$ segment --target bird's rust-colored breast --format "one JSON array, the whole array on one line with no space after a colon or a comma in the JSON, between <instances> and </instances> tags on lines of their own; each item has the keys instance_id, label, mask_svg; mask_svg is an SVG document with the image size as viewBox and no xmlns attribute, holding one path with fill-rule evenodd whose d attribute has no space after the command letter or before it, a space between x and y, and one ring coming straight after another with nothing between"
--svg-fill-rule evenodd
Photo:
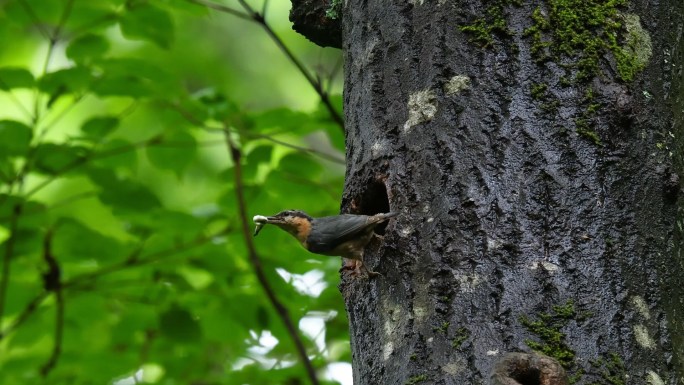
<instances>
[{"instance_id":1,"label":"bird's rust-colored breast","mask_svg":"<svg viewBox=\"0 0 684 385\"><path fill-rule=\"evenodd\" d=\"M292 221L296 229L296 233L293 234L306 249L307 246L306 241L311 231L311 222L305 218L299 217L295 217Z\"/></svg>"}]
</instances>

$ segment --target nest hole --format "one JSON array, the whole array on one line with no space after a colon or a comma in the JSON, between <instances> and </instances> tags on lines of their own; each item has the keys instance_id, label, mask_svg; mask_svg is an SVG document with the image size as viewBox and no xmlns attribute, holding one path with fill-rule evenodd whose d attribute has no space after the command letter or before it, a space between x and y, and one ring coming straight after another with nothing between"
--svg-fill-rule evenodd
<instances>
[{"instance_id":1,"label":"nest hole","mask_svg":"<svg viewBox=\"0 0 684 385\"><path fill-rule=\"evenodd\" d=\"M541 373L538 369L534 368L527 368L525 369L513 374L512 378L520 384L523 385L541 385Z\"/></svg>"},{"instance_id":2,"label":"nest hole","mask_svg":"<svg viewBox=\"0 0 684 385\"><path fill-rule=\"evenodd\" d=\"M384 182L379 180L375 180L368 185L359 200L359 214L368 215L374 215L380 213L386 213L390 212L390 208L389 199L386 186ZM384 235L387 224L387 222L381 224L374 229L375 233L380 235Z\"/></svg>"}]
</instances>

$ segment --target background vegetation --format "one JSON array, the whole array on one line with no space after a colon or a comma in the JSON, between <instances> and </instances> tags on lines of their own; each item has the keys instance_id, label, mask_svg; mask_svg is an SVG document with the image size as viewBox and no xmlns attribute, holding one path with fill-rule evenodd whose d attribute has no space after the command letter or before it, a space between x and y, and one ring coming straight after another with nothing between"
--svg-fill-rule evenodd
<instances>
[{"instance_id":1,"label":"background vegetation","mask_svg":"<svg viewBox=\"0 0 684 385\"><path fill-rule=\"evenodd\" d=\"M256 240L254 252L243 228L244 216L272 214L286 208L302 208L314 215L337 214L344 173L344 141L339 121L342 100L338 95L321 104L321 97L340 92L339 51L319 49L291 31L287 16L289 2L260 3L225 0L222 6L187 0L0 0L0 286L0 384L40 383L59 384L296 384L309 382L293 336L283 319L289 317L321 382L350 375L347 321L337 287L339 259L311 256L284 233L267 227ZM304 72L282 50L292 51ZM264 285L277 296L269 300ZM237 192L245 193L242 207Z\"/></svg>"}]
</instances>

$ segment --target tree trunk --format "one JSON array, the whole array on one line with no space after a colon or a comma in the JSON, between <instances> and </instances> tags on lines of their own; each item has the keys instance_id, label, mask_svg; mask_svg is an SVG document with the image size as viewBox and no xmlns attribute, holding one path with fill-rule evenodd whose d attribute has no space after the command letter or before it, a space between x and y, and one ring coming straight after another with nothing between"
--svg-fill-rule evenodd
<instances>
[{"instance_id":1,"label":"tree trunk","mask_svg":"<svg viewBox=\"0 0 684 385\"><path fill-rule=\"evenodd\" d=\"M682 138L681 84L683 1L549 0L533 4L511 0L479 1L377 1L349 0L344 3L342 26L346 68L345 99L348 169L342 211L369 214L391 210L401 213L366 250L367 265L385 276L367 280L344 277L341 287L350 320L355 384L563 384L684 384L684 258L681 252L683 219L679 180L681 150L674 147Z\"/></svg>"}]
</instances>

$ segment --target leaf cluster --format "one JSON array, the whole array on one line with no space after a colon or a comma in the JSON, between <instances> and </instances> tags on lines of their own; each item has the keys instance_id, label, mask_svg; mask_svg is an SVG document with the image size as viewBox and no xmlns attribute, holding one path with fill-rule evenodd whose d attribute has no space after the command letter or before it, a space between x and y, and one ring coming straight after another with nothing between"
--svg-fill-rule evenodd
<instances>
[{"instance_id":1,"label":"leaf cluster","mask_svg":"<svg viewBox=\"0 0 684 385\"><path fill-rule=\"evenodd\" d=\"M229 137L241 150L242 180L250 213L270 215L284 208L303 208L313 215L332 214L337 210L344 171L344 143L340 128L323 104L307 111L291 107L286 100L275 98L256 106L242 95L252 93L227 80L240 76L240 64L207 64L200 40L207 37L207 8L181 0L150 1L136 0L9 0L0 8L0 39L5 47L0 54L0 383L92 384L97 383L205 383L209 384L300 383L306 375L296 356L293 340L261 288L246 253L237 213L234 168L226 142ZM320 322L322 329L300 333L315 367L322 372L330 362L350 361L346 321L335 283L339 260L311 257L283 233L267 228L257 242L266 274L295 323ZM341 97L329 99L341 110ZM269 40L254 40L255 47ZM270 88L268 82L252 86Z\"/></svg>"}]
</instances>

